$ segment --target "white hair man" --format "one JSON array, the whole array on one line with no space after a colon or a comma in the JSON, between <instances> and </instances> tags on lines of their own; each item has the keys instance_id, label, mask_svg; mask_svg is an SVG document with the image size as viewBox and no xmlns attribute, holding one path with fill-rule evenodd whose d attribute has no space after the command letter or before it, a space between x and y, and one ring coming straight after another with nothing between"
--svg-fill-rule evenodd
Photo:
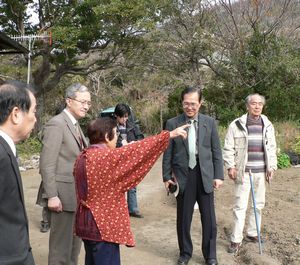
<instances>
[{"instance_id":1,"label":"white hair man","mask_svg":"<svg viewBox=\"0 0 300 265\"><path fill-rule=\"evenodd\" d=\"M272 178L274 172L277 168L276 143L274 129L273 125L265 115L262 115L262 111L265 104L265 99L262 95L256 94L250 94L246 99L247 113L236 119L229 125L228 131L225 140L223 155L225 166L228 171L229 178L235 181L235 200L233 210L234 221L233 230L231 237L231 243L228 250L229 253L237 253L242 243L247 208L251 187L249 176L249 171L252 174L256 199L256 211L258 218L258 224L261 225L262 210L265 204L265 181L269 182ZM258 238L254 211L250 211L249 220L246 235L246 240L252 242L258 242Z\"/></svg>"}]
</instances>

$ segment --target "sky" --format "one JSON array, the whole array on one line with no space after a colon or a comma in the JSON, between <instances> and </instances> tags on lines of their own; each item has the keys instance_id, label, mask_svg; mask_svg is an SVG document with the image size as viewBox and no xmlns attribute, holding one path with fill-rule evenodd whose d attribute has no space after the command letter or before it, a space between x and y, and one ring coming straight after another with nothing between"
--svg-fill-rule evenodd
<instances>
[{"instance_id":1,"label":"sky","mask_svg":"<svg viewBox=\"0 0 300 265\"><path fill-rule=\"evenodd\" d=\"M30 14L30 17L29 22L33 24L38 24L38 13L34 12L33 6L35 2L36 3L38 3L38 0L34 0L33 3L28 5L27 10L28 11L26 11L29 16Z\"/></svg>"}]
</instances>

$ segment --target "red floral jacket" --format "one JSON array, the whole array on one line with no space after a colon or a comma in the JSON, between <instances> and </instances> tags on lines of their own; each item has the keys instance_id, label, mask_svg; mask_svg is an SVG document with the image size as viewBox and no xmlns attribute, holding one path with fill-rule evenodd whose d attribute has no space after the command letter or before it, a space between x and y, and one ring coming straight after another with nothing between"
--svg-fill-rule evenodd
<instances>
[{"instance_id":1,"label":"red floral jacket","mask_svg":"<svg viewBox=\"0 0 300 265\"><path fill-rule=\"evenodd\" d=\"M130 226L130 222L127 204L125 197L125 193L143 180L163 151L167 148L169 141L169 131L162 131L161 133L119 148L113 149L109 149L104 145L94 145L82 151L75 162L74 173L76 184L78 207L75 224L75 232L79 237L92 240L112 242L134 247L135 243Z\"/></svg>"}]
</instances>

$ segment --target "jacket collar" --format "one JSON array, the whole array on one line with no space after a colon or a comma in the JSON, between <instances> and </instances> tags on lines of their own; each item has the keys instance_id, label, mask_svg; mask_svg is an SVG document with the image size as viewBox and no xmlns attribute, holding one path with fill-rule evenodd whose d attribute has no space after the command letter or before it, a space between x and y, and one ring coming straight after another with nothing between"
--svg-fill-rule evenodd
<instances>
[{"instance_id":1,"label":"jacket collar","mask_svg":"<svg viewBox=\"0 0 300 265\"><path fill-rule=\"evenodd\" d=\"M15 174L18 185L18 189L20 193L21 197L21 201L25 209L24 197L22 181L21 176L19 169L19 164L18 166L17 160L10 147L3 137L0 136L0 142L6 151L11 161L13 170ZM27 220L27 215L25 210L25 216Z\"/></svg>"},{"instance_id":2,"label":"jacket collar","mask_svg":"<svg viewBox=\"0 0 300 265\"><path fill-rule=\"evenodd\" d=\"M247 113L243 115L239 118L238 119L242 126L245 127L246 127L246 125L248 113ZM271 124L270 120L267 118L268 117L262 114L261 116L264 126L266 126L266 127L270 125Z\"/></svg>"},{"instance_id":3,"label":"jacket collar","mask_svg":"<svg viewBox=\"0 0 300 265\"><path fill-rule=\"evenodd\" d=\"M65 111L62 111L61 114L63 117L67 125L67 126L76 140L79 146L79 148L81 144L76 131L75 128L75 124L74 126L73 122L69 116ZM82 132L80 127L79 126L80 130L80 134L81 134L84 147L87 147L88 145L88 143L85 137Z\"/></svg>"}]
</instances>

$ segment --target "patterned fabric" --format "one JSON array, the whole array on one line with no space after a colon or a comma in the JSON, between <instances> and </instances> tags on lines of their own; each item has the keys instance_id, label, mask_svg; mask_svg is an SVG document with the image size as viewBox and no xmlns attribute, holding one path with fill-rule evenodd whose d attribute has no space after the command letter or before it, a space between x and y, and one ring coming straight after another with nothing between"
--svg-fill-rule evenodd
<instances>
[{"instance_id":1,"label":"patterned fabric","mask_svg":"<svg viewBox=\"0 0 300 265\"><path fill-rule=\"evenodd\" d=\"M248 116L246 125L248 130L248 160L247 162L245 172L249 172L250 168L253 173L265 172L266 168L264 151L263 142L263 123L261 117L257 120L252 119Z\"/></svg>"},{"instance_id":2,"label":"patterned fabric","mask_svg":"<svg viewBox=\"0 0 300 265\"><path fill-rule=\"evenodd\" d=\"M133 236L130 226L130 222L125 193L131 188L136 186L144 178L163 151L167 148L169 141L169 131L164 131L159 134L120 148L112 149L105 148L103 145L96 145L84 150L77 159L75 163L74 174L76 180L77 196L79 204L76 218L75 231L78 236L92 239L93 235L93 225L88 221L89 216L83 209L85 208L90 210L100 233L102 240L130 246L134 246L135 242ZM85 169L86 167L87 186L85 187L84 179L81 176L85 174L82 170L83 165L82 160L86 162ZM82 224L85 224L86 229L82 231Z\"/></svg>"},{"instance_id":3,"label":"patterned fabric","mask_svg":"<svg viewBox=\"0 0 300 265\"><path fill-rule=\"evenodd\" d=\"M92 241L102 241L102 239L99 231L90 209L86 207L84 203L87 198L87 193L88 187L87 187L86 164L86 155L82 155L80 160L79 158L77 163L76 180L76 187L77 203L78 207L76 212L75 223L75 231L76 235L80 235L81 238ZM99 145L98 148L106 148L106 145ZM94 148L93 144L90 148Z\"/></svg>"}]
</instances>

